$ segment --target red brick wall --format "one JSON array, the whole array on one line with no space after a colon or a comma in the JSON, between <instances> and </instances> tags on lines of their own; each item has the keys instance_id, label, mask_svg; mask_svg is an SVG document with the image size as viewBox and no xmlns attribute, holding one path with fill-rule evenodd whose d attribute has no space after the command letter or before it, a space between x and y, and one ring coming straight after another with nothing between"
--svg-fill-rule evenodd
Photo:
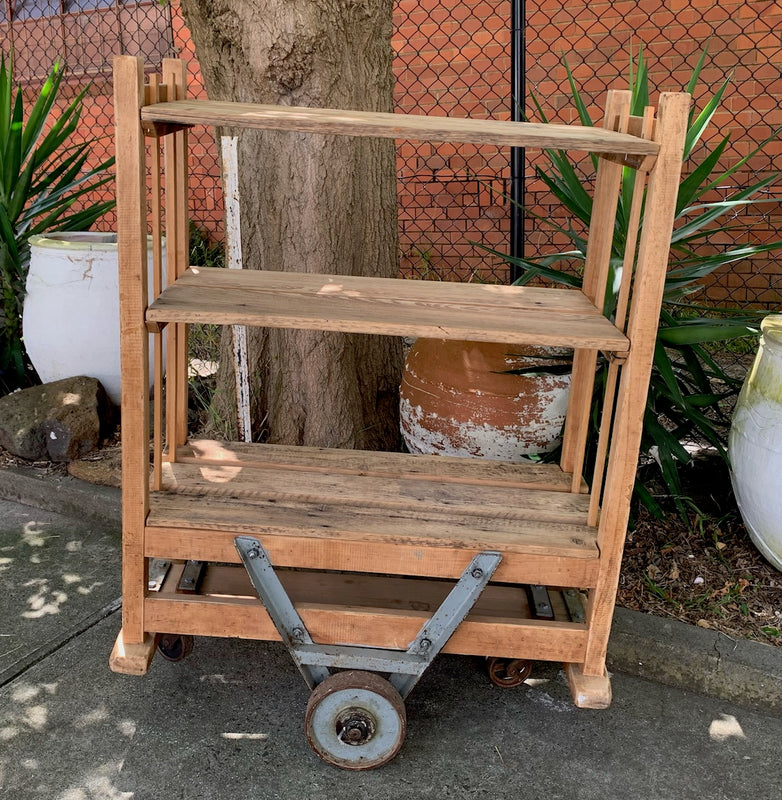
<instances>
[{"instance_id":1,"label":"red brick wall","mask_svg":"<svg viewBox=\"0 0 782 800\"><path fill-rule=\"evenodd\" d=\"M476 242L505 251L509 228L505 198L509 156L507 149L474 146L436 145L408 142L400 144L398 152L400 241L403 273L430 279L507 279L507 267L470 242ZM431 0L397 0L392 44L395 50L396 106L400 112L507 119L510 115L509 0L466 0L460 3Z\"/></svg>"},{"instance_id":2,"label":"red brick wall","mask_svg":"<svg viewBox=\"0 0 782 800\"><path fill-rule=\"evenodd\" d=\"M707 41L710 53L695 100L711 94L730 72L734 76L720 111L714 115L707 142L714 144L729 132L733 141L722 161L726 168L736 163L782 123L782 4L774 0L665 0L639 3L628 0L601 0L580 4L540 0L534 9L528 2L528 88L548 100L547 106L557 108L562 119L569 121L575 117L568 103L569 92L560 53L565 53L577 83L592 103L590 107L595 117L606 85L626 85L628 49L642 44L650 66L650 82L660 90L682 90ZM714 278L708 290L708 299L739 304L760 302L777 308L782 300L782 258L761 256L738 263ZM729 242L762 243L782 238L782 205L770 201L749 210L736 221L745 229L729 236L720 233L711 240L714 248ZM719 200L735 186L751 183L779 166L782 146L778 140L770 145L708 199ZM782 195L781 187L772 194Z\"/></svg>"},{"instance_id":3,"label":"red brick wall","mask_svg":"<svg viewBox=\"0 0 782 800\"><path fill-rule=\"evenodd\" d=\"M701 98L733 70L733 82L721 111L714 116L710 142L730 131L733 143L723 162L729 166L782 123L782 4L775 0L653 0L641 3L628 0L595 0L579 3L562 0L527 0L527 83L551 116L568 122L575 119L561 57L565 54L594 119L598 119L606 86L625 86L630 45L643 44L651 67L651 83L660 90L682 89L707 39L711 56L702 76ZM505 279L507 272L470 241L505 250L508 233L506 193L508 153L496 149L422 145L406 142L399 145L400 244L404 272L432 279L449 278ZM510 105L508 0L397 0L394 39L397 108L405 112L508 118ZM782 300L782 260L761 257L740 263L708 288L710 299L777 304ZM209 132L200 132L192 150L191 185L198 207L195 222L219 234L222 212L215 146ZM98 78L85 105L84 126L96 138L96 159L112 152L110 81ZM769 202L745 215L753 230L737 234L740 241L766 241L782 237L782 215L778 203ZM528 203L539 213L559 223L568 223L529 166ZM527 220L529 255L563 248L567 238L542 231L539 223ZM775 142L733 179L739 183L767 173L782 156L782 147ZM175 1L172 5L175 46L183 57L194 60L194 52ZM191 66L191 92L196 95L203 91L195 62ZM731 187L719 187L712 197L721 197Z\"/></svg>"}]
</instances>

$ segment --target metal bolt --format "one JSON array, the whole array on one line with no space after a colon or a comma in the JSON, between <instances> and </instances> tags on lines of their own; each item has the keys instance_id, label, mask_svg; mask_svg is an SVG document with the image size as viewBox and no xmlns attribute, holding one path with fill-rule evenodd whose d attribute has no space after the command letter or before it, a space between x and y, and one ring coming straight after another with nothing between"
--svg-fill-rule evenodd
<instances>
[{"instance_id":1,"label":"metal bolt","mask_svg":"<svg viewBox=\"0 0 782 800\"><path fill-rule=\"evenodd\" d=\"M419 648L424 651L429 649L430 648L432 643L430 639L426 638L424 638L420 640L419 644Z\"/></svg>"},{"instance_id":2,"label":"metal bolt","mask_svg":"<svg viewBox=\"0 0 782 800\"><path fill-rule=\"evenodd\" d=\"M294 641L301 642L304 637L304 630L300 627L294 627L291 632L291 636Z\"/></svg>"},{"instance_id":3,"label":"metal bolt","mask_svg":"<svg viewBox=\"0 0 782 800\"><path fill-rule=\"evenodd\" d=\"M484 574L483 570L479 567L474 567L471 571L471 575L474 579L478 580L482 578Z\"/></svg>"},{"instance_id":4,"label":"metal bolt","mask_svg":"<svg viewBox=\"0 0 782 800\"><path fill-rule=\"evenodd\" d=\"M254 547L247 552L247 557L250 559L254 559L259 557L260 555L260 550Z\"/></svg>"}]
</instances>

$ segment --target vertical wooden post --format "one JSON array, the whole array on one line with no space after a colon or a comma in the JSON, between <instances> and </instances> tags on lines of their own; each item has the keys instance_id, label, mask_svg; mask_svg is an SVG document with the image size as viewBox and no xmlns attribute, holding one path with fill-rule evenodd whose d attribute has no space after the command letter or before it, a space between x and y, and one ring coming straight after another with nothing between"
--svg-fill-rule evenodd
<instances>
[{"instance_id":1,"label":"vertical wooden post","mask_svg":"<svg viewBox=\"0 0 782 800\"><path fill-rule=\"evenodd\" d=\"M143 100L143 60L122 55L114 60L114 96L116 128L116 176L122 383L122 531L122 639L126 646L144 643L143 603L147 585L147 571L144 553L144 531L149 501L148 473L149 469L149 368L148 335L145 323L145 314L148 296L147 277L147 240L145 146L139 115Z\"/></svg>"},{"instance_id":2,"label":"vertical wooden post","mask_svg":"<svg viewBox=\"0 0 782 800\"><path fill-rule=\"evenodd\" d=\"M617 328L624 332L626 328L626 321L630 291L634 270L644 192L648 178L648 168L642 165L636 172L633 184L633 195L628 218L628 230L614 321ZM587 524L593 527L597 525L611 428L616 397L616 389L620 365L619 360L614 358L609 365L604 394L603 408L593 475ZM646 108L641 133L644 138L651 139L653 134L654 112L653 108Z\"/></svg>"},{"instance_id":3,"label":"vertical wooden post","mask_svg":"<svg viewBox=\"0 0 782 800\"><path fill-rule=\"evenodd\" d=\"M188 134L185 128L174 134L176 158L176 168L173 177L177 185L176 200L177 233L176 248L177 277L181 276L189 267L189 231L188 208L189 201L188 182ZM188 350L188 325L181 323L178 327L177 345L179 349L177 360L178 367L176 444L181 445L187 441L188 396L188 369L189 365ZM163 62L164 75L169 70L175 100L185 100L187 95L187 63L180 59L167 60Z\"/></svg>"},{"instance_id":4,"label":"vertical wooden post","mask_svg":"<svg viewBox=\"0 0 782 800\"><path fill-rule=\"evenodd\" d=\"M600 157L596 179L583 279L583 292L598 309L604 310L606 287L613 242L619 189L622 177L622 165ZM574 354L573 368L561 459L562 470L572 474L571 492L580 492L591 402L597 361L597 350L577 350ZM626 130L630 108L631 92L613 90L608 92L603 127L613 130Z\"/></svg>"},{"instance_id":5,"label":"vertical wooden post","mask_svg":"<svg viewBox=\"0 0 782 800\"><path fill-rule=\"evenodd\" d=\"M587 616L589 631L585 660L582 671L585 676L601 676L605 674L605 658L618 582L632 491L636 473L647 390L639 391L639 387L648 387L652 364L681 171L690 97L684 93L663 93L660 98L655 139L661 147L648 184L645 213L627 332L632 345L620 379L614 428L598 535L601 558L596 587L590 594Z\"/></svg>"},{"instance_id":6,"label":"vertical wooden post","mask_svg":"<svg viewBox=\"0 0 782 800\"><path fill-rule=\"evenodd\" d=\"M155 333L153 339L153 363L154 367L153 390L153 473L152 489L156 491L162 490L162 447L163 405L163 333ZM155 140L151 148L151 175L152 179L151 200L153 267L153 298L161 293L163 284L162 277L163 264L162 257L162 208L161 204L162 184L159 141ZM158 75L151 75L149 79L149 100L152 105L161 101L161 89Z\"/></svg>"},{"instance_id":7,"label":"vertical wooden post","mask_svg":"<svg viewBox=\"0 0 782 800\"><path fill-rule=\"evenodd\" d=\"M170 286L186 269L189 250L187 216L187 147L186 132L180 131L166 136L164 153L167 258L167 281ZM176 462L176 447L186 441L187 409L187 326L183 324L172 324L167 326L166 385L166 438L169 461ZM168 86L168 100L179 100L185 98L186 63L179 59L163 59L163 81Z\"/></svg>"}]
</instances>

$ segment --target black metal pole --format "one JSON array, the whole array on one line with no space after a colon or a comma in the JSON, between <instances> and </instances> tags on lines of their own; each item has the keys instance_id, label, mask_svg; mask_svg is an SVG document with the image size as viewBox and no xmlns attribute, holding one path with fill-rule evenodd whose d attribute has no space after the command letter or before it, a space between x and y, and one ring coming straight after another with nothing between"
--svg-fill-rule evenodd
<instances>
[{"instance_id":1,"label":"black metal pole","mask_svg":"<svg viewBox=\"0 0 782 800\"><path fill-rule=\"evenodd\" d=\"M511 0L511 118L514 122L523 120L525 107L526 89L526 60L525 36L526 32L525 0ZM525 218L523 207L525 190L525 148L512 147L510 157L510 185L509 189L510 205L510 256L517 258L524 258ZM510 264L510 279L512 283L521 276L522 270L516 265Z\"/></svg>"}]
</instances>

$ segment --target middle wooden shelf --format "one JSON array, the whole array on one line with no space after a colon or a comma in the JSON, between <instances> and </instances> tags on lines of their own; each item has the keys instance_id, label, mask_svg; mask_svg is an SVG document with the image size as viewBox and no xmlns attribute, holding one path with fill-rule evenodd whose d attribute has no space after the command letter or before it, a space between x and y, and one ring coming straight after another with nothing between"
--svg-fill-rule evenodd
<instances>
[{"instance_id":1,"label":"middle wooden shelf","mask_svg":"<svg viewBox=\"0 0 782 800\"><path fill-rule=\"evenodd\" d=\"M284 272L191 267L151 303L146 314L147 325L154 331L166 323L208 323L327 330L347 332L515 343L532 342L539 345L593 349L625 354L629 349L629 341L579 290L458 283Z\"/></svg>"}]
</instances>

